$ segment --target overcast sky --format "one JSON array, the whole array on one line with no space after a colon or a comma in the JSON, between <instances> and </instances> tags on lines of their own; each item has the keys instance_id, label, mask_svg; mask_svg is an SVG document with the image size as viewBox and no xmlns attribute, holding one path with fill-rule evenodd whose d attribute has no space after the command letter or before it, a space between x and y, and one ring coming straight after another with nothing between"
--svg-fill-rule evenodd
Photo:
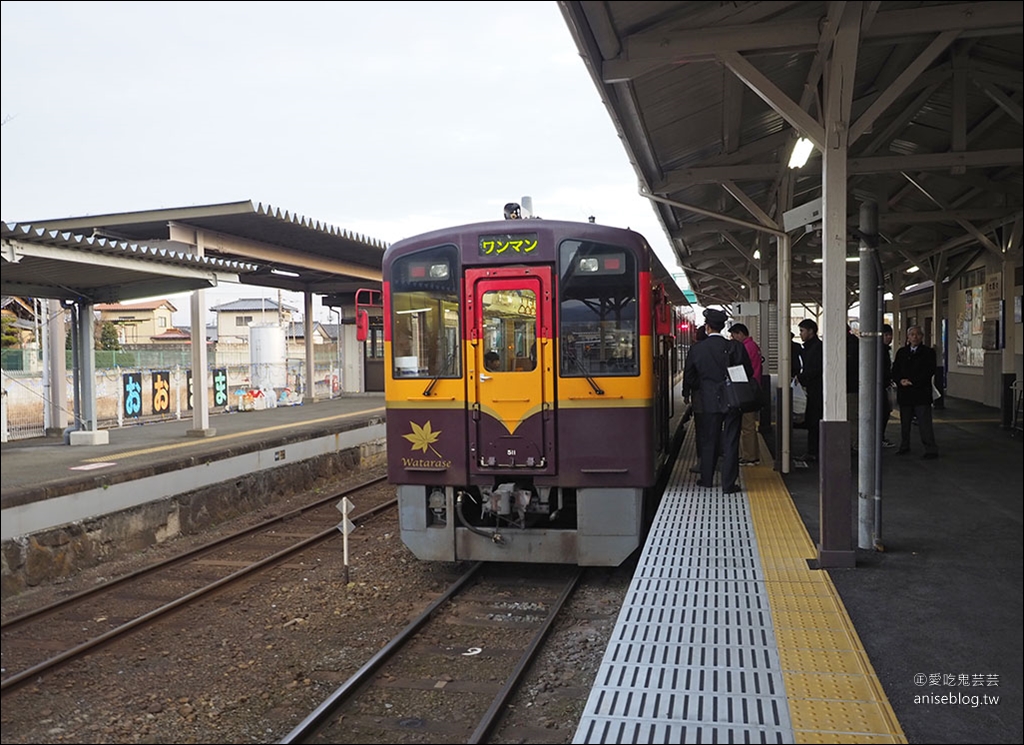
<instances>
[{"instance_id":1,"label":"overcast sky","mask_svg":"<svg viewBox=\"0 0 1024 745\"><path fill-rule=\"evenodd\" d=\"M672 272L679 271L651 203L638 195L636 174L555 2L23 2L3 0L0 56L2 126L2 219L9 223L73 216L244 201L270 205L388 243L442 226L500 218L503 204L531 195L538 216L630 227L644 234ZM233 286L207 291L207 306L238 297L276 297L276 291ZM285 292L285 300L302 309L301 297ZM175 305L187 312L187 299L175 297Z\"/></svg>"}]
</instances>

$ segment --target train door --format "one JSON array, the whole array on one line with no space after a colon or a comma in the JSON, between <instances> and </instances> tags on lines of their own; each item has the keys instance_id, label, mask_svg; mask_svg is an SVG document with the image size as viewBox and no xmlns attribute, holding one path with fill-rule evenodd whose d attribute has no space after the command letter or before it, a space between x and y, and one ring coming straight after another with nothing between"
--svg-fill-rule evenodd
<instances>
[{"instance_id":1,"label":"train door","mask_svg":"<svg viewBox=\"0 0 1024 745\"><path fill-rule=\"evenodd\" d=\"M553 387L551 356L551 271L544 267L467 270L467 297L471 307L468 316L472 324L470 334L471 350L470 401L472 408L470 444L474 474L517 471L537 474L553 472L554 424L552 407Z\"/></svg>"}]
</instances>

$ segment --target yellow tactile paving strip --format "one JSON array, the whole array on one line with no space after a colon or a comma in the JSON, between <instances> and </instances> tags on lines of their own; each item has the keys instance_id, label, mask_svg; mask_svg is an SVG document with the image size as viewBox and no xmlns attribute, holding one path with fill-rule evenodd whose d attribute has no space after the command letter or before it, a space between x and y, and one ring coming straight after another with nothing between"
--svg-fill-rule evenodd
<instances>
[{"instance_id":1,"label":"yellow tactile paving strip","mask_svg":"<svg viewBox=\"0 0 1024 745\"><path fill-rule=\"evenodd\" d=\"M793 730L796 743L907 743L906 739L827 570L810 570L806 560L816 558L816 551L780 475L769 466L742 468L743 482L748 498L768 595ZM762 451L762 463L771 463L770 453Z\"/></svg>"}]
</instances>

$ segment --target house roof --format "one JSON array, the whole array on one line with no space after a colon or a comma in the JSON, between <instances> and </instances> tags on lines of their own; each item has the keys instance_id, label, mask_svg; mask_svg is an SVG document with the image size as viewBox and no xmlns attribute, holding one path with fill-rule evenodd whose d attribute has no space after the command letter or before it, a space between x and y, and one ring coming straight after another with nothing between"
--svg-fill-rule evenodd
<instances>
[{"instance_id":1,"label":"house roof","mask_svg":"<svg viewBox=\"0 0 1024 745\"><path fill-rule=\"evenodd\" d=\"M277 300L258 298L244 298L211 307L211 310L216 312L249 311L272 311L276 312L278 308ZM279 309L292 312L297 312L298 308L282 302Z\"/></svg>"},{"instance_id":2,"label":"house roof","mask_svg":"<svg viewBox=\"0 0 1024 745\"><path fill-rule=\"evenodd\" d=\"M35 312L33 306L20 297L10 296L4 296L0 299L0 308L6 310L15 314L30 317L35 317Z\"/></svg>"},{"instance_id":3,"label":"house roof","mask_svg":"<svg viewBox=\"0 0 1024 745\"><path fill-rule=\"evenodd\" d=\"M305 339L304 323L300 322L292 322L286 325L286 337L296 339ZM324 326L319 321L313 321L313 334L317 333L326 338L333 338L325 330Z\"/></svg>"},{"instance_id":4,"label":"house roof","mask_svg":"<svg viewBox=\"0 0 1024 745\"><path fill-rule=\"evenodd\" d=\"M143 311L153 311L163 307L167 308L174 313L178 309L168 300L162 299L160 300L150 301L138 303L115 303L109 304L105 303L96 305L94 309L100 311L115 311L120 310Z\"/></svg>"},{"instance_id":5,"label":"house roof","mask_svg":"<svg viewBox=\"0 0 1024 745\"><path fill-rule=\"evenodd\" d=\"M150 337L150 341L156 342L173 341L191 341L191 335L190 330L174 327L166 330L159 334Z\"/></svg>"}]
</instances>

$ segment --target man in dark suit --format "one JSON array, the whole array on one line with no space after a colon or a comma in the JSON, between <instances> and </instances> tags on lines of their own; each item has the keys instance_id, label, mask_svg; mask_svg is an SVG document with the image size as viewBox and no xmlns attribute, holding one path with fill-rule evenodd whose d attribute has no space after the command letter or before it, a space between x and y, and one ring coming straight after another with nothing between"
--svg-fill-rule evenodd
<instances>
[{"instance_id":1,"label":"man in dark suit","mask_svg":"<svg viewBox=\"0 0 1024 745\"><path fill-rule=\"evenodd\" d=\"M901 423L901 439L897 455L910 453L910 438L912 420L916 416L921 440L925 450L923 458L930 459L939 457L933 428L932 411L932 380L936 372L937 361L935 351L923 343L923 331L920 326L911 326L907 332L908 344L897 351L892 368L892 379L896 384Z\"/></svg>"},{"instance_id":2,"label":"man in dark suit","mask_svg":"<svg viewBox=\"0 0 1024 745\"><path fill-rule=\"evenodd\" d=\"M894 388L892 376L892 362L891 345L894 333L891 325L883 323L882 332L882 347L880 351L882 358L881 390L882 404L882 415L880 420L881 440L881 447L891 449L897 446L885 437L886 428L893 407L890 400L890 389Z\"/></svg>"},{"instance_id":3,"label":"man in dark suit","mask_svg":"<svg viewBox=\"0 0 1024 745\"><path fill-rule=\"evenodd\" d=\"M818 335L818 324L812 319L803 319L798 326L803 344L801 355L801 371L798 376L798 380L805 390L807 399L804 420L808 431L806 461L817 461L819 453L819 427L823 414L823 352L822 343Z\"/></svg>"},{"instance_id":4,"label":"man in dark suit","mask_svg":"<svg viewBox=\"0 0 1024 745\"><path fill-rule=\"evenodd\" d=\"M726 314L721 310L707 309L704 313L708 338L698 344L693 345L688 353L684 369L684 397L694 396L702 413L696 426L697 445L702 475L697 486L709 487L713 485L714 470L720 454L723 493L728 494L740 491L737 481L739 474L739 441L742 412L729 410L724 399L724 383L730 366L742 365L749 380L753 378L753 372L747 352L742 345L721 335L727 320Z\"/></svg>"}]
</instances>

